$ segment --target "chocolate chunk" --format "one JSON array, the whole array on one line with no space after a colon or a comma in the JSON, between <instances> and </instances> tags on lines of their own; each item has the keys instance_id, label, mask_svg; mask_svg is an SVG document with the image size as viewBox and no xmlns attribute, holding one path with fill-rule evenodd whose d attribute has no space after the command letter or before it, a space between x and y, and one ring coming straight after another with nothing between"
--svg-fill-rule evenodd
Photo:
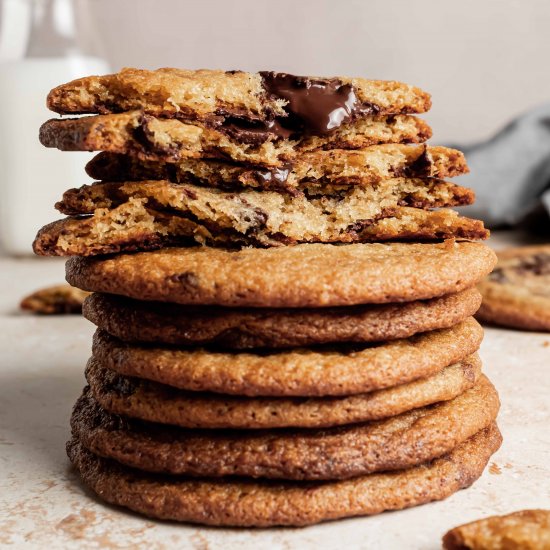
<instances>
[{"instance_id":1,"label":"chocolate chunk","mask_svg":"<svg viewBox=\"0 0 550 550\"><path fill-rule=\"evenodd\" d=\"M253 217L245 216L245 220L253 223L255 230L261 228L265 226L269 217L267 213L259 208L254 208L253 213Z\"/></svg>"},{"instance_id":2,"label":"chocolate chunk","mask_svg":"<svg viewBox=\"0 0 550 550\"><path fill-rule=\"evenodd\" d=\"M290 128L286 128L279 120L275 119L267 123L267 131L272 134L281 139L287 139L291 138L295 131Z\"/></svg>"},{"instance_id":3,"label":"chocolate chunk","mask_svg":"<svg viewBox=\"0 0 550 550\"><path fill-rule=\"evenodd\" d=\"M503 269L501 268L495 268L489 275L488 277L491 281L503 284L508 282L509 281Z\"/></svg>"},{"instance_id":4,"label":"chocolate chunk","mask_svg":"<svg viewBox=\"0 0 550 550\"><path fill-rule=\"evenodd\" d=\"M235 197L248 209L245 213L242 218L246 222L251 224L247 231L247 235L265 227L269 217L267 212L257 207L252 207L252 205L245 199L239 196Z\"/></svg>"},{"instance_id":5,"label":"chocolate chunk","mask_svg":"<svg viewBox=\"0 0 550 550\"><path fill-rule=\"evenodd\" d=\"M550 254L540 253L532 256L524 258L519 265L515 268L518 273L532 273L538 276L546 275L550 275Z\"/></svg>"},{"instance_id":6,"label":"chocolate chunk","mask_svg":"<svg viewBox=\"0 0 550 550\"><path fill-rule=\"evenodd\" d=\"M380 109L372 104L358 102L353 85L345 84L340 79L314 79L282 73L268 72L261 72L267 93L274 97L283 99L288 102L285 108L289 114L289 120L280 121L284 126L297 127L303 131L315 134L327 134L356 117L377 113Z\"/></svg>"},{"instance_id":7,"label":"chocolate chunk","mask_svg":"<svg viewBox=\"0 0 550 550\"><path fill-rule=\"evenodd\" d=\"M385 208L377 215L369 219L362 219L358 220L354 223L346 227L345 231L346 233L354 235L358 237L361 234L362 230L371 225L372 225L379 220L388 217L394 216L396 212L396 208Z\"/></svg>"},{"instance_id":8,"label":"chocolate chunk","mask_svg":"<svg viewBox=\"0 0 550 550\"><path fill-rule=\"evenodd\" d=\"M182 187L182 193L187 197L192 200L196 200L199 198L198 197L195 191L186 187Z\"/></svg>"},{"instance_id":9,"label":"chocolate chunk","mask_svg":"<svg viewBox=\"0 0 550 550\"><path fill-rule=\"evenodd\" d=\"M176 158L179 158L179 148L177 144L167 145L163 145L155 141L155 133L150 128L150 124L156 119L149 115L143 114L139 119L139 125L134 129L133 134L136 141L147 151L159 153L165 155L172 155Z\"/></svg>"},{"instance_id":10,"label":"chocolate chunk","mask_svg":"<svg viewBox=\"0 0 550 550\"><path fill-rule=\"evenodd\" d=\"M133 394L136 390L135 386L130 379L117 376L115 376L106 387L111 391L122 397L127 397Z\"/></svg>"},{"instance_id":11,"label":"chocolate chunk","mask_svg":"<svg viewBox=\"0 0 550 550\"><path fill-rule=\"evenodd\" d=\"M254 176L260 184L261 183L266 184L270 187L284 187L288 179L291 169L291 165L286 165L280 168L275 168L264 170L259 170L254 172Z\"/></svg>"},{"instance_id":12,"label":"chocolate chunk","mask_svg":"<svg viewBox=\"0 0 550 550\"><path fill-rule=\"evenodd\" d=\"M359 235L361 231L365 228L373 224L375 220L373 219L362 219L346 227L345 232L351 234L355 235Z\"/></svg>"},{"instance_id":13,"label":"chocolate chunk","mask_svg":"<svg viewBox=\"0 0 550 550\"><path fill-rule=\"evenodd\" d=\"M409 177L410 176L421 177L426 176L426 177L431 175L431 170L432 164L431 160L427 151L427 147L424 145L423 151L415 161L405 168L405 176Z\"/></svg>"},{"instance_id":14,"label":"chocolate chunk","mask_svg":"<svg viewBox=\"0 0 550 550\"><path fill-rule=\"evenodd\" d=\"M218 128L221 131L231 138L241 143L245 143L249 145L259 146L268 140L273 135L268 130L266 126L260 123L255 124L242 122L227 122Z\"/></svg>"},{"instance_id":15,"label":"chocolate chunk","mask_svg":"<svg viewBox=\"0 0 550 550\"><path fill-rule=\"evenodd\" d=\"M522 258L517 265L503 268L499 267L495 268L492 273L489 274L488 278L493 282L504 284L510 282L509 278L506 273L512 273L518 275L528 275L543 276L550 275L550 254L541 253Z\"/></svg>"},{"instance_id":16,"label":"chocolate chunk","mask_svg":"<svg viewBox=\"0 0 550 550\"><path fill-rule=\"evenodd\" d=\"M227 118L223 125L218 128L218 129L233 139L242 143L258 146L271 138L282 139L289 139L294 133L293 129L285 128L278 120L273 120L266 123L259 121L247 121L242 119L232 118Z\"/></svg>"}]
</instances>

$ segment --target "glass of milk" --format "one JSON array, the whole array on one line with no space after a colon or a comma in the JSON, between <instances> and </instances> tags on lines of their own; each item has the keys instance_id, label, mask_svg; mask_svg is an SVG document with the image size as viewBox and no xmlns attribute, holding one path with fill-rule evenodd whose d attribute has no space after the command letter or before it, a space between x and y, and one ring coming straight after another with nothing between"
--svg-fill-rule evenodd
<instances>
[{"instance_id":1,"label":"glass of milk","mask_svg":"<svg viewBox=\"0 0 550 550\"><path fill-rule=\"evenodd\" d=\"M0 0L0 248L2 252L17 255L32 254L31 245L38 229L47 223L62 217L53 207L66 189L86 184L85 163L94 155L90 153L64 153L43 147L38 140L39 126L48 119L58 116L46 109L46 96L51 88L78 77L109 72L108 64L97 56L86 54L77 46L74 7L72 0ZM86 3L79 3L79 9L86 8ZM91 20L87 20L87 28L91 28Z\"/></svg>"}]
</instances>

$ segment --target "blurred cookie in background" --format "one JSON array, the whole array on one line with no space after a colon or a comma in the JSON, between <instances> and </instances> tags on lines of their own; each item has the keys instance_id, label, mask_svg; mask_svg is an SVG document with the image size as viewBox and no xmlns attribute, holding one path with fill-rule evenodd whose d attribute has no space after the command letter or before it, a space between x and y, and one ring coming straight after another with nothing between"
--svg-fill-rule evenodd
<instances>
[{"instance_id":1,"label":"blurred cookie in background","mask_svg":"<svg viewBox=\"0 0 550 550\"><path fill-rule=\"evenodd\" d=\"M71 286L67 284L61 284L40 289L22 299L20 303L20 308L35 314L49 315L58 314L81 314L83 301L90 293Z\"/></svg>"},{"instance_id":2,"label":"blurred cookie in background","mask_svg":"<svg viewBox=\"0 0 550 550\"><path fill-rule=\"evenodd\" d=\"M479 289L483 296L483 301L480 309L477 314L479 320L493 324L528 330L550 331L550 244L515 248L497 252L498 258L498 264L491 274L479 285Z\"/></svg>"}]
</instances>

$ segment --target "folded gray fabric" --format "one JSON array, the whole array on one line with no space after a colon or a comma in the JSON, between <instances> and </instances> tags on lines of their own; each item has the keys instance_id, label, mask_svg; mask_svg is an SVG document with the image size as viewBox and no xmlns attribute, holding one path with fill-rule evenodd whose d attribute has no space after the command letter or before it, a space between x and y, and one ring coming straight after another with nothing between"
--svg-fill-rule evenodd
<instances>
[{"instance_id":1,"label":"folded gray fabric","mask_svg":"<svg viewBox=\"0 0 550 550\"><path fill-rule=\"evenodd\" d=\"M469 146L456 146L465 153L471 172L467 175L460 177L460 184L473 189L476 193L476 204L460 209L463 214L483 220L489 228L505 225L514 225L520 222L529 214L541 206L550 214L550 105L546 104L517 118L505 127L490 140Z\"/></svg>"}]
</instances>

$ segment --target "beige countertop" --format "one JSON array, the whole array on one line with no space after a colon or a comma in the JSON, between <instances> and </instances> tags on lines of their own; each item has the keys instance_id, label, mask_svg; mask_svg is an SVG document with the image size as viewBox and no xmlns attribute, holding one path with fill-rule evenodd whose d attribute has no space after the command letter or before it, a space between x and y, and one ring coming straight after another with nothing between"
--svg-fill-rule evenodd
<instances>
[{"instance_id":1,"label":"beige countertop","mask_svg":"<svg viewBox=\"0 0 550 550\"><path fill-rule=\"evenodd\" d=\"M450 527L482 516L535 507L550 508L550 335L488 328L481 352L485 371L499 390L502 402L499 422L504 438L503 445L480 480L471 488L456 494L445 501L403 511L297 529L245 530L207 528L151 521L101 503L83 488L69 466L64 447L69 435L68 425L71 408L84 384L83 369L91 347L92 325L78 316L36 317L18 313L16 304L23 295L39 287L60 282L64 271L62 261L35 259L9 259L0 257L0 441L0 548L11 544L18 548L125 548L136 545L151 548L233 549L258 548L283 549L336 548L439 549L441 535ZM517 240L516 235L497 235L491 242L496 247Z\"/></svg>"}]
</instances>

